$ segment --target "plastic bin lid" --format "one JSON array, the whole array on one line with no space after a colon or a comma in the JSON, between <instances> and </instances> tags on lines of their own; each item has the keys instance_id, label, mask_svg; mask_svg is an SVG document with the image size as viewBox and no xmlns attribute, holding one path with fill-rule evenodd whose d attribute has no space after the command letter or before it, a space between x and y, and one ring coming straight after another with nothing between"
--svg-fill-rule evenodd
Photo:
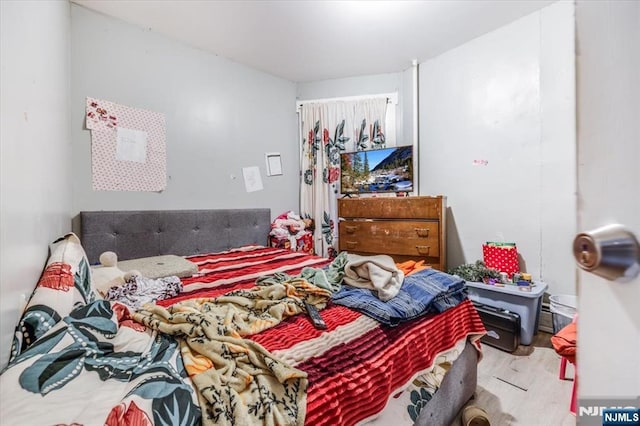
<instances>
[{"instance_id":1,"label":"plastic bin lid","mask_svg":"<svg viewBox=\"0 0 640 426\"><path fill-rule=\"evenodd\" d=\"M524 291L519 289L518 286L506 284L503 286L499 286L487 284L479 282L472 282L466 281L466 286L489 291L493 291L527 298L539 298L548 287L546 283L539 281L535 282L530 291Z\"/></svg>"}]
</instances>

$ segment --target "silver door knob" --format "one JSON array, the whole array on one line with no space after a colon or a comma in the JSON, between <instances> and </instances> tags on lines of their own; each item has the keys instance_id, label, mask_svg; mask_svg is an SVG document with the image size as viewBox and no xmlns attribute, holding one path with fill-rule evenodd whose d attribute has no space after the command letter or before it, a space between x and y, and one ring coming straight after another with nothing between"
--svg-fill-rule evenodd
<instances>
[{"instance_id":1,"label":"silver door knob","mask_svg":"<svg viewBox=\"0 0 640 426\"><path fill-rule=\"evenodd\" d=\"M573 253L579 267L611 281L626 282L633 280L640 272L640 245L634 234L621 225L615 224L605 226L594 230L577 234L573 243Z\"/></svg>"}]
</instances>

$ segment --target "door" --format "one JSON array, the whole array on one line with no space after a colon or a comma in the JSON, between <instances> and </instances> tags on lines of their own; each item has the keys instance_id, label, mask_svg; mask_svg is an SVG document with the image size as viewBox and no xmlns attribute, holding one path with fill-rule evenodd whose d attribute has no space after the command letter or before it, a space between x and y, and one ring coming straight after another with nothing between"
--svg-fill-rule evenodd
<instances>
[{"instance_id":1,"label":"door","mask_svg":"<svg viewBox=\"0 0 640 426\"><path fill-rule=\"evenodd\" d=\"M578 226L582 232L613 223L622 224L640 239L640 1L601 1L583 0L576 3L578 158ZM640 277L626 283L608 281L581 270L579 276L578 362L578 421L580 425L602 424L601 417L593 414L597 405L640 407Z\"/></svg>"}]
</instances>

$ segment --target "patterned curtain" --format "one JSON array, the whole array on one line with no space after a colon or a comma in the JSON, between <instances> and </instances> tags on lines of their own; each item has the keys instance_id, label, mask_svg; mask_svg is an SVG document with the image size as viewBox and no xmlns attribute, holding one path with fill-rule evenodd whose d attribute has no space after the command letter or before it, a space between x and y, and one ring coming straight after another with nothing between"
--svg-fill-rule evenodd
<instances>
[{"instance_id":1,"label":"patterned curtain","mask_svg":"<svg viewBox=\"0 0 640 426\"><path fill-rule=\"evenodd\" d=\"M314 219L315 224L314 239L316 255L326 257L335 257L337 250L338 229L337 200L339 196L340 156L341 152L352 152L386 147L384 128L387 103L386 97L354 101L336 101L304 104L301 109L302 133L302 176L300 188L301 216Z\"/></svg>"}]
</instances>

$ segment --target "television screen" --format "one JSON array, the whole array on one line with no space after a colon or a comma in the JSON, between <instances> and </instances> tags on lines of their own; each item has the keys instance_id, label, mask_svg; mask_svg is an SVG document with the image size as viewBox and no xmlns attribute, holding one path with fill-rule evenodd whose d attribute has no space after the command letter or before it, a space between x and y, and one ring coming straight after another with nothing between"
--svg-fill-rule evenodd
<instances>
[{"instance_id":1,"label":"television screen","mask_svg":"<svg viewBox=\"0 0 640 426\"><path fill-rule=\"evenodd\" d=\"M413 158L412 145L346 153L341 153L341 194L349 194L387 192L409 192L413 190Z\"/></svg>"}]
</instances>

